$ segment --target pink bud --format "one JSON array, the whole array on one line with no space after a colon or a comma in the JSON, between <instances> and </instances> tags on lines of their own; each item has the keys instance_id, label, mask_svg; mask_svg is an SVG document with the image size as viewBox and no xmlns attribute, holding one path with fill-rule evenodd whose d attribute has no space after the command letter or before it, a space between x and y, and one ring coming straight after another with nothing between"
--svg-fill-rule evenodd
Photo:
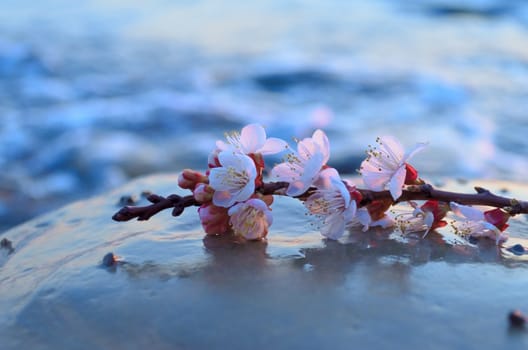
<instances>
[{"instance_id":1,"label":"pink bud","mask_svg":"<svg viewBox=\"0 0 528 350\"><path fill-rule=\"evenodd\" d=\"M415 183L415 182L418 178L418 172L414 167L407 163L405 163L406 169L406 176L404 182L407 185L411 185Z\"/></svg>"},{"instance_id":2,"label":"pink bud","mask_svg":"<svg viewBox=\"0 0 528 350\"><path fill-rule=\"evenodd\" d=\"M216 206L211 203L203 204L198 210L198 212L204 231L209 235L215 235L222 234L226 233L229 229L229 217L227 208L221 207Z\"/></svg>"},{"instance_id":3,"label":"pink bud","mask_svg":"<svg viewBox=\"0 0 528 350\"><path fill-rule=\"evenodd\" d=\"M186 169L178 176L178 184L181 188L193 190L198 183L208 183L208 177L203 174L197 171L190 169Z\"/></svg>"},{"instance_id":4,"label":"pink bud","mask_svg":"<svg viewBox=\"0 0 528 350\"><path fill-rule=\"evenodd\" d=\"M193 192L193 195L196 201L200 203L210 202L212 199L214 193L214 189L208 185L203 183L199 183L195 188Z\"/></svg>"}]
</instances>

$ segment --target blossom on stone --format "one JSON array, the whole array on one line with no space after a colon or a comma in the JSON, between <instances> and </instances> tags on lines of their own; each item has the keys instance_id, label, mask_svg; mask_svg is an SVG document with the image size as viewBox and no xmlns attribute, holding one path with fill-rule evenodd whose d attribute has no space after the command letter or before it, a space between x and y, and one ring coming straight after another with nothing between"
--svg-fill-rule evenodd
<instances>
[{"instance_id":1,"label":"blossom on stone","mask_svg":"<svg viewBox=\"0 0 528 350\"><path fill-rule=\"evenodd\" d=\"M288 148L287 142L278 138L267 138L264 128L258 124L250 124L244 127L243 127L240 133L236 132L226 133L226 142L220 140L215 144L220 151L232 151L248 155L253 154L269 155L278 153Z\"/></svg>"},{"instance_id":2,"label":"blossom on stone","mask_svg":"<svg viewBox=\"0 0 528 350\"><path fill-rule=\"evenodd\" d=\"M237 202L241 202L250 198L253 194L255 189L256 169L255 165L252 159L246 155L225 151L218 154L220 166L210 170L209 179L209 185L215 190L212 200L215 205L223 207L230 207Z\"/></svg>"},{"instance_id":3,"label":"blossom on stone","mask_svg":"<svg viewBox=\"0 0 528 350\"><path fill-rule=\"evenodd\" d=\"M507 222L510 216L510 214L499 208L492 209L484 212L476 208L469 206L461 205L455 202L451 202L450 207L454 214L463 218L463 220L452 223L456 233L465 237L486 237L495 240L497 245L504 241L509 237L504 232L508 226Z\"/></svg>"},{"instance_id":4,"label":"blossom on stone","mask_svg":"<svg viewBox=\"0 0 528 350\"><path fill-rule=\"evenodd\" d=\"M217 235L226 233L229 229L229 217L227 208L216 206L210 202L201 205L198 210L199 217L203 228L205 232L209 235Z\"/></svg>"},{"instance_id":5,"label":"blossom on stone","mask_svg":"<svg viewBox=\"0 0 528 350\"><path fill-rule=\"evenodd\" d=\"M321 227L321 234L326 237L335 240L340 238L344 233L347 224L352 221L356 213L357 206L357 202L361 200L361 195L354 186L344 183L335 169L330 168L325 171L324 177L328 177L328 181L321 181L323 185L319 187L306 199L305 204L310 213L319 217L323 220Z\"/></svg>"},{"instance_id":6,"label":"blossom on stone","mask_svg":"<svg viewBox=\"0 0 528 350\"><path fill-rule=\"evenodd\" d=\"M401 214L396 217L397 225L403 233L410 232L416 232L426 230L422 237L423 238L432 230L437 228L446 226L447 222L443 220L449 210L449 206L445 203L434 200L429 200L420 206L415 202L409 202L409 203L413 209L413 213L407 213Z\"/></svg>"},{"instance_id":7,"label":"blossom on stone","mask_svg":"<svg viewBox=\"0 0 528 350\"><path fill-rule=\"evenodd\" d=\"M200 172L190 169L184 169L182 173L178 176L178 184L180 188L193 190L197 184L202 183L208 183L208 177Z\"/></svg>"},{"instance_id":8,"label":"blossom on stone","mask_svg":"<svg viewBox=\"0 0 528 350\"><path fill-rule=\"evenodd\" d=\"M257 240L266 237L269 228L273 221L271 211L268 206L263 200L256 198L252 198L244 202L238 203L228 209L228 213L230 217L229 221L233 230L236 235L240 235L249 240Z\"/></svg>"},{"instance_id":9,"label":"blossom on stone","mask_svg":"<svg viewBox=\"0 0 528 350\"><path fill-rule=\"evenodd\" d=\"M409 152L404 152L404 148L398 140L391 136L384 136L376 139L378 147L370 147L367 153L367 158L361 163L360 172L366 186L370 189L376 191L381 191L388 188L394 200L396 200L402 195L403 186L415 183L418 178L418 172L408 162L415 154L424 149L427 143L418 143Z\"/></svg>"},{"instance_id":10,"label":"blossom on stone","mask_svg":"<svg viewBox=\"0 0 528 350\"><path fill-rule=\"evenodd\" d=\"M285 162L279 164L274 167L271 172L271 176L274 180L288 182L289 184L285 194L294 197L303 194L318 178L319 174L326 164L329 158L330 154L329 142L327 137L324 132L320 130L316 130L313 134L311 138L306 138L298 142L297 147L297 151L290 152L286 157Z\"/></svg>"}]
</instances>

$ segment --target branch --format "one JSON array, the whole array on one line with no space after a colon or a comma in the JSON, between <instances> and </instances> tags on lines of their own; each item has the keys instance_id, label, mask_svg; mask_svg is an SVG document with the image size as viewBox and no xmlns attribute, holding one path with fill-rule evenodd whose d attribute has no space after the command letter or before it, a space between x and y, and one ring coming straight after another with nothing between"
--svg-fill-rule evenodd
<instances>
[{"instance_id":1,"label":"branch","mask_svg":"<svg viewBox=\"0 0 528 350\"><path fill-rule=\"evenodd\" d=\"M186 196L183 197L175 194L171 194L166 198L155 194L151 194L147 198L147 200L154 204L138 207L126 206L122 208L112 216L112 219L119 222L128 221L135 218L139 221L147 220L161 211L166 209L173 208L172 215L177 216L181 215L186 207L200 205L194 198L192 195Z\"/></svg>"},{"instance_id":2,"label":"branch","mask_svg":"<svg viewBox=\"0 0 528 350\"><path fill-rule=\"evenodd\" d=\"M477 194L468 194L438 190L427 184L422 185L409 186L403 191L402 195L395 203L413 200L437 200L441 202L455 202L465 205L482 205L506 209L512 216L518 214L528 214L528 202L495 195L488 190L480 187L475 187ZM191 194L183 197L175 194L170 195L166 198L155 194L151 194L146 198L153 204L139 207L125 206L113 215L112 219L116 221L128 221L135 218L140 221L147 220L163 210L172 208L172 215L177 216L181 215L186 207L195 206L199 206L202 204L197 202ZM364 206L376 200L393 200L389 191L375 191L363 189L358 189L363 198L359 206ZM256 191L263 195L284 195L288 186L288 182L270 182L262 184ZM310 188L304 193L296 198L304 200L317 189Z\"/></svg>"},{"instance_id":3,"label":"branch","mask_svg":"<svg viewBox=\"0 0 528 350\"><path fill-rule=\"evenodd\" d=\"M511 215L522 214L528 214L528 202L500 196L493 194L488 190L481 187L475 187L476 194L469 194L445 191L435 189L429 184L415 186L409 186L408 189L404 190L401 197L395 203L413 200L436 200L442 202L456 202L465 205L482 205L507 209ZM360 206L366 205L375 200L393 199L389 191L380 191L378 192L369 190L357 189L363 196Z\"/></svg>"}]
</instances>

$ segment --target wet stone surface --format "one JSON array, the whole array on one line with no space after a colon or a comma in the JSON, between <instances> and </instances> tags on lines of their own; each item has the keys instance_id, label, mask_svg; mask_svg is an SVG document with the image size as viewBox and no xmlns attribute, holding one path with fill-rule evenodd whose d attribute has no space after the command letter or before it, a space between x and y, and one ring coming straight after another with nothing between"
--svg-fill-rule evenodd
<instances>
[{"instance_id":1,"label":"wet stone surface","mask_svg":"<svg viewBox=\"0 0 528 350\"><path fill-rule=\"evenodd\" d=\"M389 230L351 231L339 241L324 241L317 231L314 219L305 215L302 205L293 199L277 198L273 206L274 221L267 242L242 242L232 237L205 237L193 207L178 218L171 217L168 210L145 222L116 223L110 219L122 195L137 195L146 190L163 195L177 193L177 175L156 175L134 181L106 195L75 203L10 230L4 234L12 243L13 253L0 248L0 336L2 349L94 349L98 348L157 349L281 349L420 348L435 349L458 348L470 349L525 348L528 344L528 334L518 316L528 310L526 291L528 267L518 245L526 247L528 229L526 216L511 220L510 239L500 250L492 242L480 241L473 245L463 244L451 237L432 232L423 240L411 235L404 237ZM477 184L493 190L507 186L516 197L528 199L528 185L482 181ZM461 184L446 180L444 188L469 192L474 183ZM512 310L520 310L512 320Z\"/></svg>"}]
</instances>

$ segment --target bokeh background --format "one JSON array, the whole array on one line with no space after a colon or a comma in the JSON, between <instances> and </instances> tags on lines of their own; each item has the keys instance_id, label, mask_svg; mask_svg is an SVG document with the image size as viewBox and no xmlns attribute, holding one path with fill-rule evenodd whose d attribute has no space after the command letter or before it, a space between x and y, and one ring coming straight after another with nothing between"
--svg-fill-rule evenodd
<instances>
[{"instance_id":1,"label":"bokeh background","mask_svg":"<svg viewBox=\"0 0 528 350\"><path fill-rule=\"evenodd\" d=\"M225 131L234 130L249 122L261 122L269 134L289 140L309 136L315 128L323 128L330 137L332 152L330 164L345 173L355 173L367 146L379 135L396 134L407 147L418 141L430 141L430 148L413 161L425 177L490 178L525 181L528 170L528 2L511 0L332 0L284 1L198 0L89 0L78 2L63 0L1 0L0 21L0 232L34 216L74 200L101 193L145 173L178 171L186 167L204 169L207 154Z\"/></svg>"}]
</instances>

